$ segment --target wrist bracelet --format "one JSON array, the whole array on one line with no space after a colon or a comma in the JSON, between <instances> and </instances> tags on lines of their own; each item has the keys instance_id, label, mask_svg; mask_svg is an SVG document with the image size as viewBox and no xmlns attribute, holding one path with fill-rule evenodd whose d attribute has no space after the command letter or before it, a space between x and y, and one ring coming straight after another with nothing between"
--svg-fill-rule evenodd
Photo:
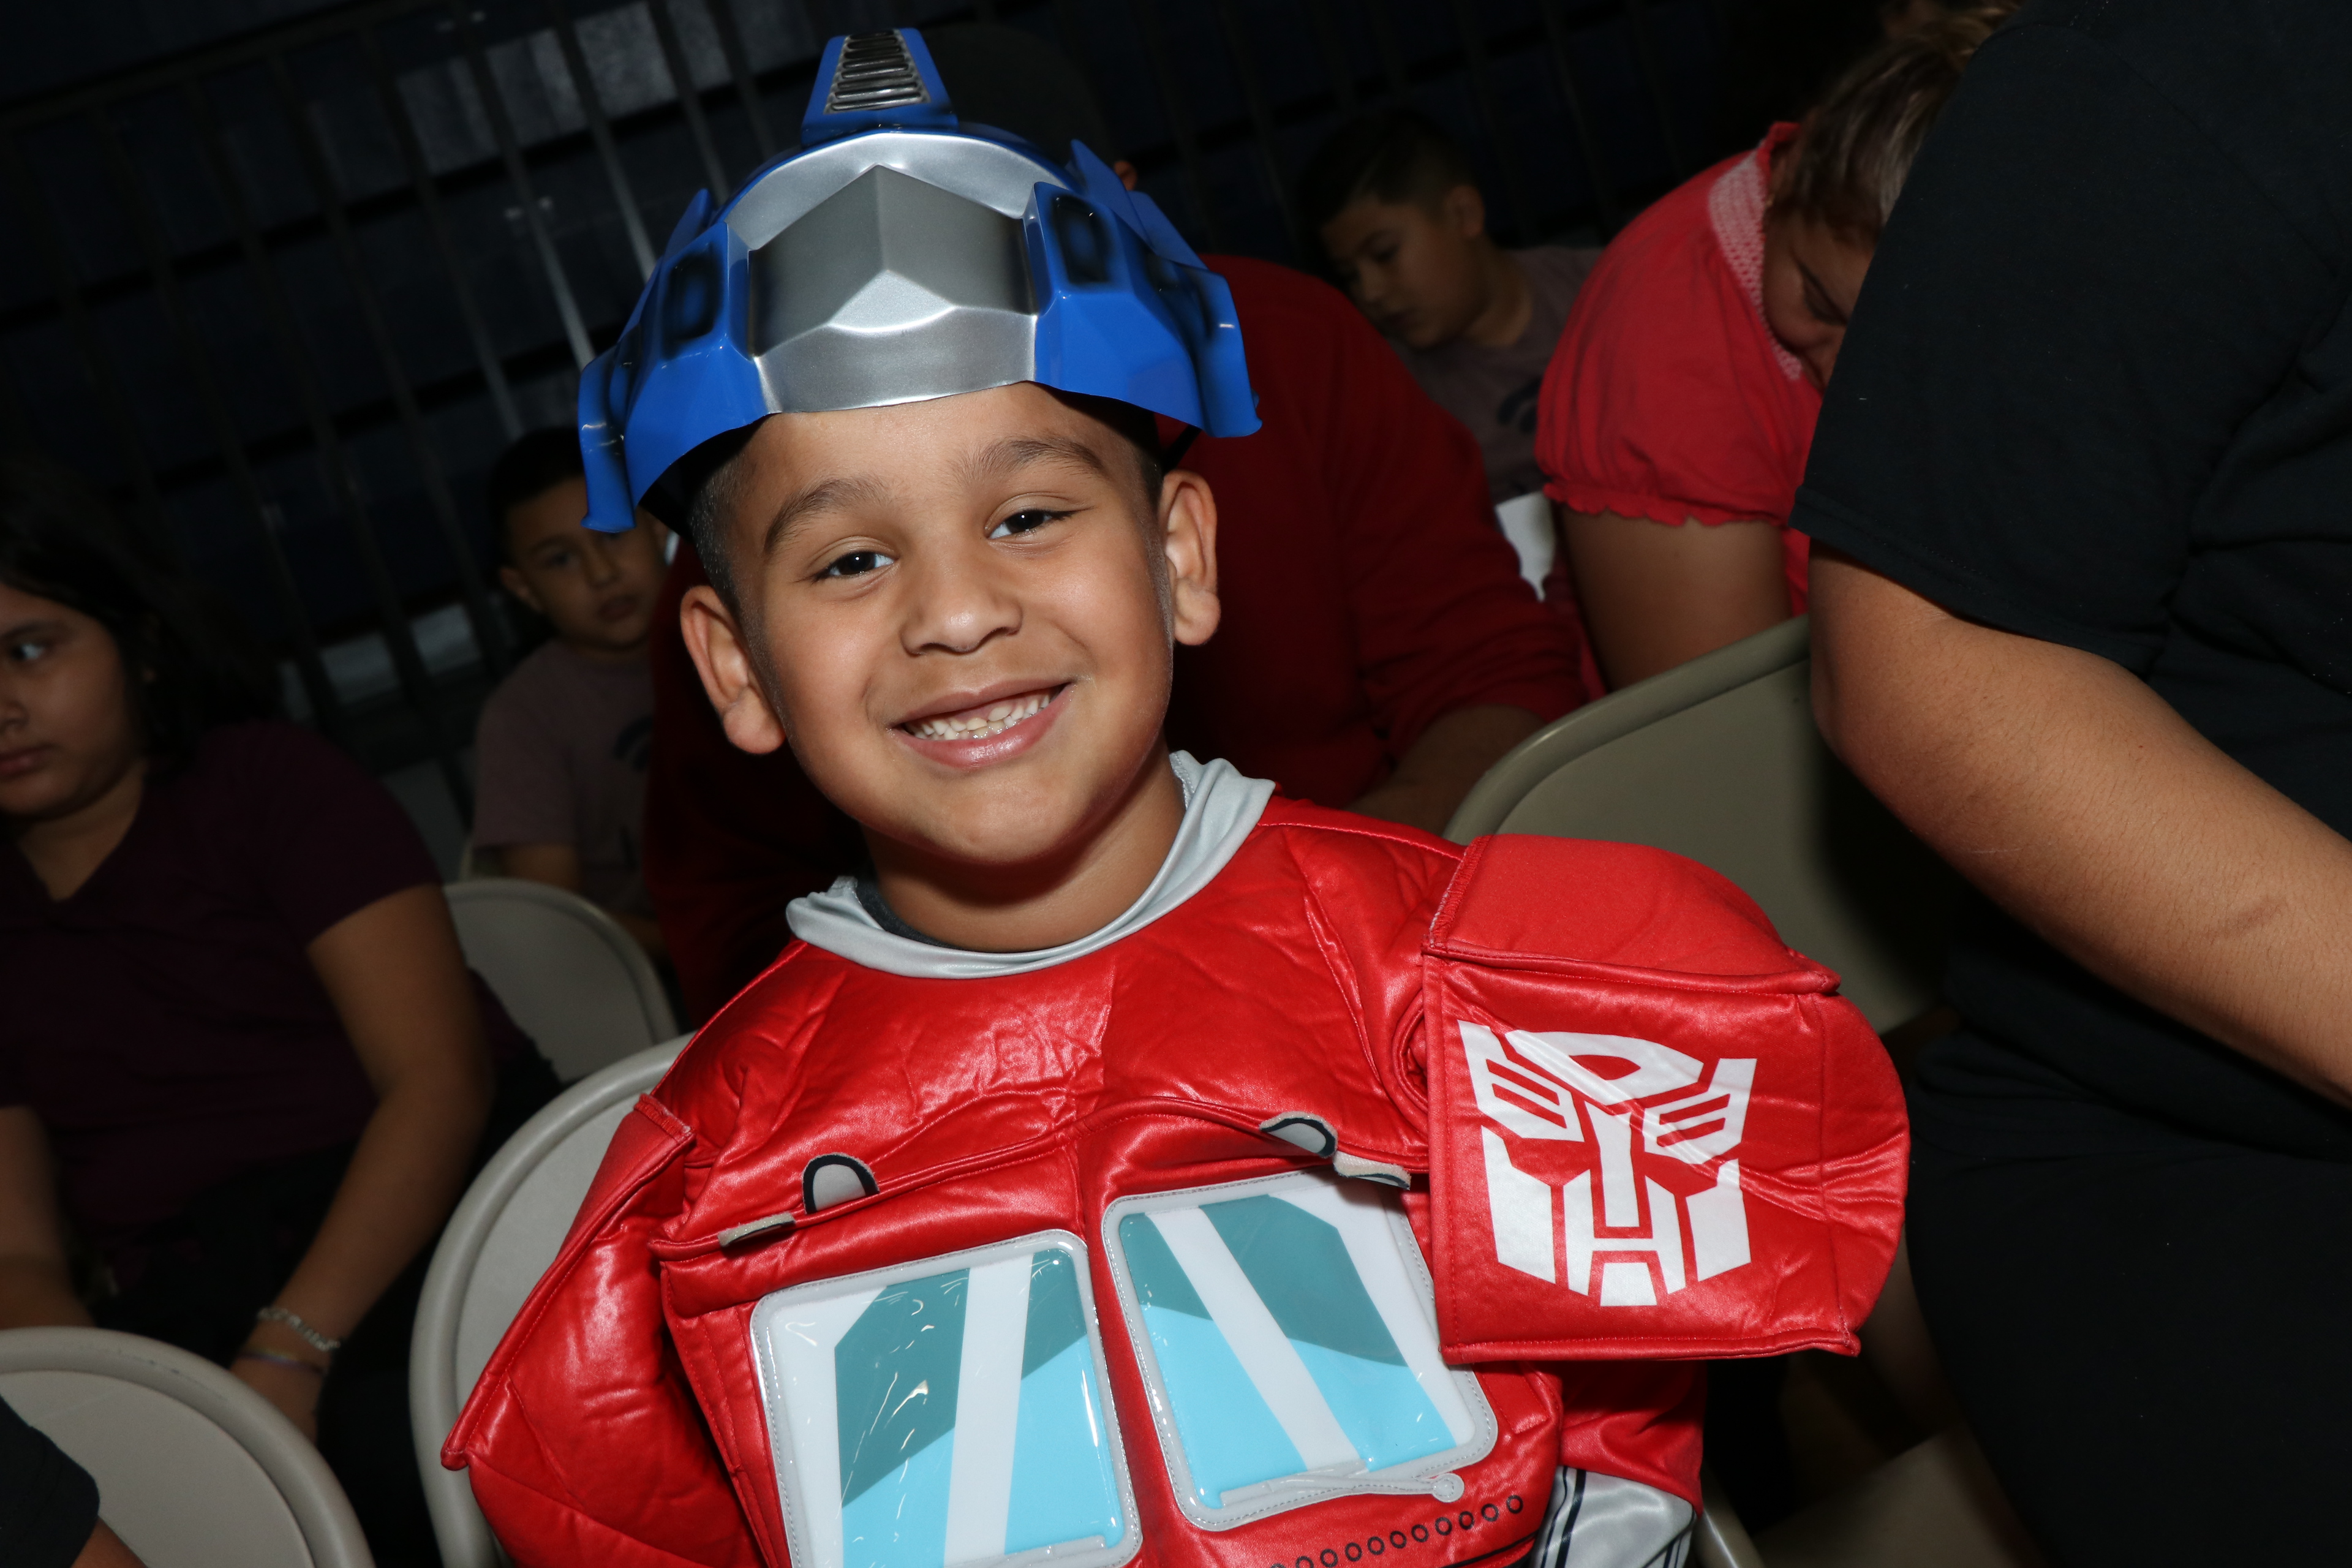
<instances>
[{"instance_id":1,"label":"wrist bracelet","mask_svg":"<svg viewBox=\"0 0 2352 1568\"><path fill-rule=\"evenodd\" d=\"M258 1361L301 1370L323 1378L327 1369L302 1359L269 1351L247 1347L237 1352L233 1359Z\"/></svg>"},{"instance_id":2,"label":"wrist bracelet","mask_svg":"<svg viewBox=\"0 0 2352 1568\"><path fill-rule=\"evenodd\" d=\"M256 1314L256 1321L278 1323L287 1328L321 1354L331 1356L341 1347L343 1341L322 1334L294 1311L280 1305L272 1304L260 1309Z\"/></svg>"}]
</instances>

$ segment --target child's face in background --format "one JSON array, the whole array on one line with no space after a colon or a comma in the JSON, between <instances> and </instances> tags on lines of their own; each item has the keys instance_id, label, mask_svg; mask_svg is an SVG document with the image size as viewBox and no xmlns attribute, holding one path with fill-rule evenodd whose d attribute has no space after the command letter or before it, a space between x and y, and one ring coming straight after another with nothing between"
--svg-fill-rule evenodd
<instances>
[{"instance_id":1,"label":"child's face in background","mask_svg":"<svg viewBox=\"0 0 2352 1568\"><path fill-rule=\"evenodd\" d=\"M1775 209L1767 218L1762 284L1764 310L1768 325L1780 342L1803 363L1807 376L1817 388L1827 386L1845 331L1874 250L1812 218Z\"/></svg>"},{"instance_id":2,"label":"child's face in background","mask_svg":"<svg viewBox=\"0 0 2352 1568\"><path fill-rule=\"evenodd\" d=\"M139 765L143 752L128 670L113 637L101 623L72 607L0 584L0 818L21 825L65 816L99 799Z\"/></svg>"},{"instance_id":3,"label":"child's face in background","mask_svg":"<svg viewBox=\"0 0 2352 1568\"><path fill-rule=\"evenodd\" d=\"M635 528L624 534L606 534L584 527L588 497L584 480L574 478L560 483L509 509L506 521L511 562L499 574L502 584L528 606L549 620L560 639L592 657L633 658L644 651L665 567L662 526L640 511Z\"/></svg>"},{"instance_id":4,"label":"child's face in background","mask_svg":"<svg viewBox=\"0 0 2352 1568\"><path fill-rule=\"evenodd\" d=\"M1381 331L1422 351L1458 340L1486 306L1488 283L1481 247L1485 242L1484 201L1474 186L1455 186L1433 204L1384 202L1370 197L1357 199L1321 227L1320 237L1345 289Z\"/></svg>"},{"instance_id":5,"label":"child's face in background","mask_svg":"<svg viewBox=\"0 0 2352 1568\"><path fill-rule=\"evenodd\" d=\"M693 589L684 605L686 638L732 741L747 752L769 752L786 740L823 793L868 829L925 857L965 866L1043 866L1082 847L1158 757L1172 667L1171 641L1204 642L1216 625L1213 503L1197 475L1174 473L1148 507L1132 445L1114 428L1033 384L887 407L770 417L719 479L721 526L740 603L731 612L714 590Z\"/></svg>"}]
</instances>

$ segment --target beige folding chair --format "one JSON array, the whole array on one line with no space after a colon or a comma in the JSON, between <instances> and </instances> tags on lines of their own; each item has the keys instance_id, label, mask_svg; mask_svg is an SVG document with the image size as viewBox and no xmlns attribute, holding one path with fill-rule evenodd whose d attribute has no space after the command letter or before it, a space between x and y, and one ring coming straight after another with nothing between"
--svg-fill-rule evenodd
<instances>
[{"instance_id":1,"label":"beige folding chair","mask_svg":"<svg viewBox=\"0 0 2352 1568\"><path fill-rule=\"evenodd\" d=\"M616 1128L640 1095L656 1084L687 1042L683 1036L617 1061L570 1088L534 1116L493 1156L456 1209L438 1243L424 1285L412 1341L411 1380L412 1421L421 1473L445 1568L494 1568L500 1555L463 1474L443 1469L438 1452L483 1368L520 1306L557 1253Z\"/></svg>"},{"instance_id":2,"label":"beige folding chair","mask_svg":"<svg viewBox=\"0 0 2352 1568\"><path fill-rule=\"evenodd\" d=\"M1612 694L1554 722L1504 758L1468 795L1446 830L1457 843L1494 832L1534 833L1651 845L1695 858L1728 877L1759 904L1790 944L1838 972L1843 991L1882 1034L1917 1018L1936 1005L1957 878L1853 778L1820 739L1810 712L1809 622L1799 618ZM1707 1568L1868 1568L1897 1563L1950 1568L2005 1568L2021 1560L2004 1535L2005 1510L1964 1432L1947 1432L1918 1445L1854 1485L1750 1540L1727 1501L1709 1488L1696 1552Z\"/></svg>"},{"instance_id":3,"label":"beige folding chair","mask_svg":"<svg viewBox=\"0 0 2352 1568\"><path fill-rule=\"evenodd\" d=\"M450 883L446 889L467 962L485 979L520 1026L535 1040L562 1081L572 1081L677 1033L677 1025L658 977L643 949L611 916L577 894L538 882L502 877Z\"/></svg>"},{"instance_id":4,"label":"beige folding chair","mask_svg":"<svg viewBox=\"0 0 2352 1568\"><path fill-rule=\"evenodd\" d=\"M100 1490L101 1517L150 1568L371 1568L373 1561L348 1501L317 1449L256 1392L214 1363L160 1342L102 1329L49 1327L0 1331L0 1398L94 1477Z\"/></svg>"},{"instance_id":5,"label":"beige folding chair","mask_svg":"<svg viewBox=\"0 0 2352 1568\"><path fill-rule=\"evenodd\" d=\"M1722 872L1759 902L1789 944L1836 970L1847 994L1883 1034L1935 1006L1956 879L1829 753L1811 721L1808 621L1799 618L1627 688L1572 712L1527 740L1474 787L1446 829L1456 843L1495 832L1531 833L1645 844L1680 853Z\"/></svg>"}]
</instances>

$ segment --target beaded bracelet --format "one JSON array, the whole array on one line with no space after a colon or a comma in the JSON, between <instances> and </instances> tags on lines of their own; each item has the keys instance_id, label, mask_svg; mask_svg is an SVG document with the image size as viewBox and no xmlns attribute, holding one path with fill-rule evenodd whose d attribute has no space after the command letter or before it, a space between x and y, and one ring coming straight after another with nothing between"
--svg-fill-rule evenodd
<instances>
[{"instance_id":1,"label":"beaded bracelet","mask_svg":"<svg viewBox=\"0 0 2352 1568\"><path fill-rule=\"evenodd\" d=\"M273 1303L261 1309L256 1314L256 1321L280 1323L322 1354L331 1356L341 1347L343 1341L323 1334L289 1309Z\"/></svg>"},{"instance_id":2,"label":"beaded bracelet","mask_svg":"<svg viewBox=\"0 0 2352 1568\"><path fill-rule=\"evenodd\" d=\"M326 1369L302 1359L269 1351L253 1348L245 1348L237 1352L233 1359L258 1361L301 1370L324 1378Z\"/></svg>"}]
</instances>

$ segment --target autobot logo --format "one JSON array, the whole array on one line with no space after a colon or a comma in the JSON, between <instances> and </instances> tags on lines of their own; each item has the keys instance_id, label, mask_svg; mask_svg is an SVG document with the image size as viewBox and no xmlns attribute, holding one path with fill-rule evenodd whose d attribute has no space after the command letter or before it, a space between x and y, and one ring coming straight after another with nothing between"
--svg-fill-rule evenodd
<instances>
[{"instance_id":1,"label":"autobot logo","mask_svg":"<svg viewBox=\"0 0 2352 1568\"><path fill-rule=\"evenodd\" d=\"M1755 1058L1721 1058L1711 1067L1659 1043L1633 1037L1560 1032L1496 1031L1466 1022L1459 1026L1476 1106L1491 1124L1480 1129L1496 1257L1503 1265L1546 1281L1561 1281L1580 1294L1597 1294L1601 1307L1645 1305L1748 1262L1748 1232L1737 1158L1753 1088Z\"/></svg>"}]
</instances>

